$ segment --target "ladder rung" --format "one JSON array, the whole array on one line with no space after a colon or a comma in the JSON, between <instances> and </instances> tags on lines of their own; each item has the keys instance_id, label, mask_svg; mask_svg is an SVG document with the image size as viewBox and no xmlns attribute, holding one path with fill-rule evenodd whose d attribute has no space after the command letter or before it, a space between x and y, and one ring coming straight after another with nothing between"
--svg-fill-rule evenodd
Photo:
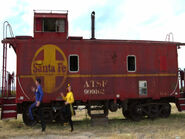
<instances>
[{"instance_id":1,"label":"ladder rung","mask_svg":"<svg viewBox=\"0 0 185 139\"><path fill-rule=\"evenodd\" d=\"M14 110L4 110L3 113L16 113L16 111Z\"/></svg>"},{"instance_id":2,"label":"ladder rung","mask_svg":"<svg viewBox=\"0 0 185 139\"><path fill-rule=\"evenodd\" d=\"M185 98L178 98L178 100L185 100Z\"/></svg>"},{"instance_id":3,"label":"ladder rung","mask_svg":"<svg viewBox=\"0 0 185 139\"><path fill-rule=\"evenodd\" d=\"M5 120L16 119L16 117L15 117L12 117L8 118L2 118L2 120L7 121Z\"/></svg>"},{"instance_id":4,"label":"ladder rung","mask_svg":"<svg viewBox=\"0 0 185 139\"><path fill-rule=\"evenodd\" d=\"M16 104L3 104L3 106L16 106Z\"/></svg>"},{"instance_id":5,"label":"ladder rung","mask_svg":"<svg viewBox=\"0 0 185 139\"><path fill-rule=\"evenodd\" d=\"M17 97L3 97L3 99L7 99L10 100L11 99L15 99Z\"/></svg>"}]
</instances>

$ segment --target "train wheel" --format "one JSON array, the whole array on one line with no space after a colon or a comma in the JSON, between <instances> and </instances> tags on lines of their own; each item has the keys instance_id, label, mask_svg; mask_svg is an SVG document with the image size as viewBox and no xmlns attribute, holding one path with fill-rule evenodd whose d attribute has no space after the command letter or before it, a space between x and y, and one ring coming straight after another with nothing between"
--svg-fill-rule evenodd
<instances>
[{"instance_id":1,"label":"train wheel","mask_svg":"<svg viewBox=\"0 0 185 139\"><path fill-rule=\"evenodd\" d=\"M105 117L108 116L109 113L108 108L108 104L105 104L104 107L103 111L104 109L104 115Z\"/></svg>"},{"instance_id":2,"label":"train wheel","mask_svg":"<svg viewBox=\"0 0 185 139\"><path fill-rule=\"evenodd\" d=\"M62 112L60 111L59 110L55 116L54 115L55 118L54 119L56 123L58 123L62 124L66 121Z\"/></svg>"},{"instance_id":3,"label":"train wheel","mask_svg":"<svg viewBox=\"0 0 185 139\"><path fill-rule=\"evenodd\" d=\"M89 101L87 106L87 110L88 114L91 118L98 117L107 117L108 115L108 111L109 113L108 109L108 105L109 107L108 102L108 101L103 102L101 105L92 105L90 101ZM95 112L93 115L92 112Z\"/></svg>"},{"instance_id":4,"label":"train wheel","mask_svg":"<svg viewBox=\"0 0 185 139\"><path fill-rule=\"evenodd\" d=\"M124 110L122 107L122 112L123 116L127 119L131 119L130 115L128 110Z\"/></svg>"},{"instance_id":5,"label":"train wheel","mask_svg":"<svg viewBox=\"0 0 185 139\"><path fill-rule=\"evenodd\" d=\"M148 106L149 112L149 118L155 119L156 118L159 116L159 105L155 104L151 104Z\"/></svg>"},{"instance_id":6,"label":"train wheel","mask_svg":"<svg viewBox=\"0 0 185 139\"><path fill-rule=\"evenodd\" d=\"M35 124L35 121L30 119L29 114L29 110L28 112L29 108L29 106L23 113L22 119L23 119L24 124L28 126L32 126L33 124L34 122Z\"/></svg>"},{"instance_id":7,"label":"train wheel","mask_svg":"<svg viewBox=\"0 0 185 139\"><path fill-rule=\"evenodd\" d=\"M135 121L140 121L141 120L143 116L142 111L142 106L138 103L132 103L129 108L129 114L131 119Z\"/></svg>"},{"instance_id":8,"label":"train wheel","mask_svg":"<svg viewBox=\"0 0 185 139\"><path fill-rule=\"evenodd\" d=\"M55 119L55 122L58 123L62 124L62 126L65 121L64 119L61 119L61 116L57 116Z\"/></svg>"},{"instance_id":9,"label":"train wheel","mask_svg":"<svg viewBox=\"0 0 185 139\"><path fill-rule=\"evenodd\" d=\"M112 100L109 104L109 110L112 112L116 112L118 108L118 106L116 102L115 104Z\"/></svg>"},{"instance_id":10,"label":"train wheel","mask_svg":"<svg viewBox=\"0 0 185 139\"><path fill-rule=\"evenodd\" d=\"M43 107L42 109L42 113L44 121L48 123L51 123L54 118L53 117L52 109L51 108Z\"/></svg>"},{"instance_id":11,"label":"train wheel","mask_svg":"<svg viewBox=\"0 0 185 139\"><path fill-rule=\"evenodd\" d=\"M159 115L161 118L165 118L169 117L169 116L171 113L171 105L169 103L165 103L164 105L163 103L159 111Z\"/></svg>"}]
</instances>

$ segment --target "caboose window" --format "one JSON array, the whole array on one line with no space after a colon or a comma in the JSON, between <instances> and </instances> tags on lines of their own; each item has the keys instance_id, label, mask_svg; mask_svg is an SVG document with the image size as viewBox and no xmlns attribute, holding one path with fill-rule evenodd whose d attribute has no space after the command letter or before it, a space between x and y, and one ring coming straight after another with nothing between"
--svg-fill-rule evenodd
<instances>
[{"instance_id":1,"label":"caboose window","mask_svg":"<svg viewBox=\"0 0 185 139\"><path fill-rule=\"evenodd\" d=\"M69 71L72 72L78 72L79 70L79 56L77 55L70 55L69 58Z\"/></svg>"},{"instance_id":2,"label":"caboose window","mask_svg":"<svg viewBox=\"0 0 185 139\"><path fill-rule=\"evenodd\" d=\"M41 29L45 32L65 32L65 20L63 19L47 18L46 18L44 19L43 20L43 29Z\"/></svg>"},{"instance_id":3,"label":"caboose window","mask_svg":"<svg viewBox=\"0 0 185 139\"><path fill-rule=\"evenodd\" d=\"M127 70L130 72L135 72L136 70L136 57L134 56L127 56Z\"/></svg>"}]
</instances>

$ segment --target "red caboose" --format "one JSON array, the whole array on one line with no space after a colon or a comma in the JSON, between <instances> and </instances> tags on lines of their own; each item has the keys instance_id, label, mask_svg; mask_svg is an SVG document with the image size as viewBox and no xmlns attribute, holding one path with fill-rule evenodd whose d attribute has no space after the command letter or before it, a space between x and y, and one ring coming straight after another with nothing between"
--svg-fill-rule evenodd
<instances>
[{"instance_id":1,"label":"red caboose","mask_svg":"<svg viewBox=\"0 0 185 139\"><path fill-rule=\"evenodd\" d=\"M59 114L59 110L53 112L53 108L59 108L64 104L59 92L65 92L67 84L70 83L74 93L75 101L74 106L76 109L79 105L83 105L88 109L88 113L91 117L96 116L108 116L108 110L116 112L118 108L122 108L123 114L126 118L130 118L134 120L139 120L143 117L147 116L152 118L159 117L169 117L171 110L170 102L176 103L179 110L180 111L185 109L184 105L185 101L184 97L180 94L179 85L179 75L177 55L177 50L182 43L174 42L127 40L105 40L95 39L94 32L94 20L95 12L92 13L92 39L83 39L83 37L78 37L68 36L68 12L44 12L40 13L35 11L34 16L34 37L30 36L18 36L9 38L5 38L2 41L4 48L3 69L6 69L6 50L7 44L10 44L16 52L17 58L16 89L16 107L12 108L7 104L10 99L7 95L5 71L3 73L3 95L7 97L3 99L2 107L5 113L2 112L2 118L6 118L14 116L18 113L23 114L23 120L28 126L30 122L27 113L29 105L34 101L34 95L30 88L34 85L34 81L38 76L42 81L42 85L44 92L44 106L45 120L50 121L61 121ZM103 110L103 114L92 114L96 110ZM181 70L181 84L184 78L184 72ZM38 114L34 113L35 117ZM181 85L182 91L184 90Z\"/></svg>"}]
</instances>

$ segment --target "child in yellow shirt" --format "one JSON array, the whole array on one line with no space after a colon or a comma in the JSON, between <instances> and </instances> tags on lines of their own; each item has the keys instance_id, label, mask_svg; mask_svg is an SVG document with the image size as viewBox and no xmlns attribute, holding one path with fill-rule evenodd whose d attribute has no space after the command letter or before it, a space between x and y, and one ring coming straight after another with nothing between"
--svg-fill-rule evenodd
<instances>
[{"instance_id":1,"label":"child in yellow shirt","mask_svg":"<svg viewBox=\"0 0 185 139\"><path fill-rule=\"evenodd\" d=\"M65 100L65 118L68 120L71 127L71 133L74 129L73 126L72 117L74 114L73 108L72 105L74 102L74 98L72 90L70 84L68 84L67 90L67 94L65 97L63 93L61 93L62 98Z\"/></svg>"}]
</instances>

